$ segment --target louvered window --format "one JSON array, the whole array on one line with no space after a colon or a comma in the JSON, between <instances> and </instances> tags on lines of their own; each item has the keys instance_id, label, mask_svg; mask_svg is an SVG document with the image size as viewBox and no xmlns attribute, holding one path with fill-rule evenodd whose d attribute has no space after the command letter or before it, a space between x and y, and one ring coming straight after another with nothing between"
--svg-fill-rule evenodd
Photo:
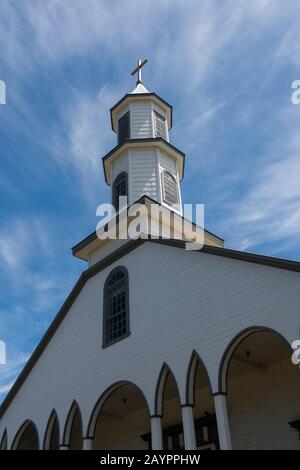
<instances>
[{"instance_id":1,"label":"louvered window","mask_svg":"<svg viewBox=\"0 0 300 470\"><path fill-rule=\"evenodd\" d=\"M129 111L121 117L118 122L118 143L120 143L126 139L130 138L130 115Z\"/></svg>"},{"instance_id":2,"label":"louvered window","mask_svg":"<svg viewBox=\"0 0 300 470\"><path fill-rule=\"evenodd\" d=\"M163 171L162 174L162 182L163 198L164 202L171 206L177 204L178 204L178 194L177 183L175 178L171 173L167 171Z\"/></svg>"},{"instance_id":3,"label":"louvered window","mask_svg":"<svg viewBox=\"0 0 300 470\"><path fill-rule=\"evenodd\" d=\"M166 120L162 115L155 111L154 110L155 124L155 135L156 137L160 137L164 139L166 139Z\"/></svg>"},{"instance_id":4,"label":"louvered window","mask_svg":"<svg viewBox=\"0 0 300 470\"><path fill-rule=\"evenodd\" d=\"M128 196L128 177L126 172L121 172L115 179L113 183L112 192L112 203L115 208L116 211L120 210L119 209L119 197L122 196Z\"/></svg>"},{"instance_id":5,"label":"louvered window","mask_svg":"<svg viewBox=\"0 0 300 470\"><path fill-rule=\"evenodd\" d=\"M106 281L104 289L104 305L103 328L103 345L105 346L114 342L128 335L129 333L129 303L128 280L128 271L123 267L119 267L112 271Z\"/></svg>"}]
</instances>

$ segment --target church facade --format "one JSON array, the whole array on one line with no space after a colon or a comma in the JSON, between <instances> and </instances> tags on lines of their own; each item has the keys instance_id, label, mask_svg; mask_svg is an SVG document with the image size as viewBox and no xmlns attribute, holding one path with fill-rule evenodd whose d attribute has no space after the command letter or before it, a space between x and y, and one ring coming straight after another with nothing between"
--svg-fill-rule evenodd
<instances>
[{"instance_id":1,"label":"church facade","mask_svg":"<svg viewBox=\"0 0 300 470\"><path fill-rule=\"evenodd\" d=\"M0 449L62 449L131 449L189 449L300 449L300 370L291 360L293 342L299 338L300 286L300 263L286 260L227 249L222 238L204 229L203 234L204 244L201 249L185 250L185 241L175 235L171 238L100 239L95 232L74 247L73 254L87 262L87 266L2 404L0 410ZM184 176L185 154L170 143L169 132L172 126L172 107L156 94L148 91L141 81L141 64L139 62L137 87L110 109L112 129L118 135L118 144L103 159L104 177L111 189L112 203L120 213L119 196L127 196L129 207L138 201L149 207L155 202L177 220L183 220L180 184Z\"/></svg>"}]
</instances>

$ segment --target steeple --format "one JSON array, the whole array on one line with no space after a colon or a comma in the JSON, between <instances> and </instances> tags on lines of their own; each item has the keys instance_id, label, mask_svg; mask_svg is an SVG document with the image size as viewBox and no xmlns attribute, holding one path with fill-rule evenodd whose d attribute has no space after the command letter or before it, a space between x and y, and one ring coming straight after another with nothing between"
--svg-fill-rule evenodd
<instances>
[{"instance_id":1,"label":"steeple","mask_svg":"<svg viewBox=\"0 0 300 470\"><path fill-rule=\"evenodd\" d=\"M118 144L108 154L103 157L103 163L106 183L112 187L112 202L118 208L117 199L122 195L127 195L129 206L144 196L147 196L177 213L182 213L180 185L184 172L184 154L169 143L169 131L172 127L172 106L154 92L150 92L142 82L141 69L148 61L139 61L136 68L132 71L131 75L138 74L138 78L134 89L117 102L110 110L112 130L118 135Z\"/></svg>"},{"instance_id":2,"label":"steeple","mask_svg":"<svg viewBox=\"0 0 300 470\"><path fill-rule=\"evenodd\" d=\"M183 235L181 229L184 218L182 209L180 185L184 175L185 154L169 143L169 132L172 127L172 106L154 92L148 90L142 82L140 70L146 62L139 61L138 66L134 73L138 72L138 79L135 87L132 92L124 95L110 110L112 131L117 134L118 142L114 148L102 159L106 183L111 187L111 201L118 212L119 196L127 196L128 207L137 202L142 203L146 208L147 214L143 216L147 223L143 228L147 231L157 226L160 236L181 240ZM75 256L88 261L92 265L99 260L102 255L100 250L108 241L105 235L103 240L96 231L74 247L72 252ZM204 244L216 246L225 246L223 240L204 229ZM193 232L196 228L197 236L202 240L203 226L196 226L183 234L186 240L194 240ZM115 218L122 240L130 238L123 225L118 222L123 218ZM161 219L159 213L168 214L170 220L168 224L168 217ZM153 206L154 201L161 206L158 211ZM152 233L144 232L147 236Z\"/></svg>"}]
</instances>

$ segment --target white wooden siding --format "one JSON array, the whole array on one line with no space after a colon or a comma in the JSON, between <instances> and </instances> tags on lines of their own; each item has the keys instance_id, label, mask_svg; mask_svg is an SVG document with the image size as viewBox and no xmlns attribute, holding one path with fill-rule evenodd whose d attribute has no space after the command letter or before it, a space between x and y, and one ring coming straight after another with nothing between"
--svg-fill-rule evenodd
<instances>
[{"instance_id":1,"label":"white wooden siding","mask_svg":"<svg viewBox=\"0 0 300 470\"><path fill-rule=\"evenodd\" d=\"M129 169L128 158L128 154L127 152L125 153L112 163L112 183L118 174L124 171L126 171L128 174Z\"/></svg>"},{"instance_id":2,"label":"white wooden siding","mask_svg":"<svg viewBox=\"0 0 300 470\"><path fill-rule=\"evenodd\" d=\"M141 103L130 103L131 121L131 138L149 138L153 137L152 123L151 114L151 109L150 102L145 102Z\"/></svg>"},{"instance_id":3,"label":"white wooden siding","mask_svg":"<svg viewBox=\"0 0 300 470\"><path fill-rule=\"evenodd\" d=\"M233 446L234 450L300 450L300 443L298 437L298 433L289 426L288 422L298 419L300 415L299 392L300 388L299 384L300 378L299 370L291 364L289 360L283 360L272 365L265 371L254 371L232 379L228 397L228 407Z\"/></svg>"},{"instance_id":4,"label":"white wooden siding","mask_svg":"<svg viewBox=\"0 0 300 470\"><path fill-rule=\"evenodd\" d=\"M130 154L130 203L134 202L144 195L148 196L155 200L159 201L158 180L157 162L155 149L143 149L139 150L132 150Z\"/></svg>"},{"instance_id":5,"label":"white wooden siding","mask_svg":"<svg viewBox=\"0 0 300 470\"><path fill-rule=\"evenodd\" d=\"M285 360L274 364L265 372L255 371L230 379L230 392L228 398L228 407L233 449L238 450L266 450L271 449L276 450L281 449L300 450L300 444L297 432L291 429L287 422L294 420L300 415L299 394L299 379L296 369ZM143 411L136 411L129 414L119 421L117 427L115 420L110 420L98 435L95 441L95 449L118 449L122 448L141 449L147 449L145 442L138 438L139 435L149 432L149 422L143 418ZM208 388L196 389L195 405L193 411L196 419L204 416L204 411L211 413L215 412L212 398ZM178 397L168 400L165 407L164 422L166 426L177 425L181 420L178 411Z\"/></svg>"},{"instance_id":6,"label":"white wooden siding","mask_svg":"<svg viewBox=\"0 0 300 470\"><path fill-rule=\"evenodd\" d=\"M159 203L163 203L161 191L160 174L161 170L166 170L175 175L178 181L176 160L161 151L154 148L141 148L140 150L132 149L126 152L112 163L112 183L118 174L124 171L128 172L129 204L132 204L145 195L150 197ZM180 208L179 212L181 213L181 201L180 186L178 183L178 189L180 201Z\"/></svg>"},{"instance_id":7,"label":"white wooden siding","mask_svg":"<svg viewBox=\"0 0 300 470\"><path fill-rule=\"evenodd\" d=\"M160 151L159 154L159 163L162 168L163 169L170 172L174 175L177 176L177 167L175 159Z\"/></svg>"},{"instance_id":8,"label":"white wooden siding","mask_svg":"<svg viewBox=\"0 0 300 470\"><path fill-rule=\"evenodd\" d=\"M49 414L55 407L62 428L71 403L76 398L82 412L84 433L92 410L97 400L104 390L117 381L128 380L138 385L144 393L152 412L157 378L162 364L166 362L175 375L183 403L185 399L186 372L193 348L198 352L207 368L214 391L218 390L218 370L222 355L232 338L244 328L257 325L273 328L287 338L291 342L298 337L300 300L299 273L216 256L203 253L196 253L154 243L147 242L90 279L75 301L67 315L0 422L0 436L8 428L9 445L21 424L28 418L35 422L42 440ZM125 266L129 271L131 336L106 349L101 349L102 325L103 286L110 271L119 264ZM281 404L280 419L286 423L290 418L299 417L299 384L294 384L298 392L291 390L289 381L289 388L279 392L281 396L276 403ZM238 427L242 428L244 420L232 412L231 417L235 435L240 434L239 446L247 446L247 432L241 433ZM247 390L240 388L239 393L247 398L250 406L239 412L245 417L257 414L263 406L247 397ZM271 444L275 434L264 432L262 422L262 430L266 435L266 446ZM299 448L299 441L292 437L292 445ZM272 419L277 419L275 410L274 417L270 416L269 429L272 425ZM292 436L294 432L287 427L287 433ZM251 430L250 443L254 435ZM293 366L295 371L299 374L298 368ZM275 386L274 393L279 391Z\"/></svg>"}]
</instances>

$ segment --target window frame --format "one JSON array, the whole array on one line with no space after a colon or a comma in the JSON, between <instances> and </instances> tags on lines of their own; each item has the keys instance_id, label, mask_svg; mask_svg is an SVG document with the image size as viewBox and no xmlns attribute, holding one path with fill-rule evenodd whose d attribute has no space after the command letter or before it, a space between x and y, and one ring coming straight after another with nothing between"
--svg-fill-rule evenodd
<instances>
[{"instance_id":1,"label":"window frame","mask_svg":"<svg viewBox=\"0 0 300 470\"><path fill-rule=\"evenodd\" d=\"M115 201L116 197L115 194L115 187L117 183L118 179L122 178L120 177L125 177L125 182L126 192L125 196L127 196L127 201L129 197L128 190L128 175L127 171L121 171L114 179L112 185L112 205L114 206L116 213L119 212L120 209L119 204L119 196L121 195L118 195L118 202L116 206Z\"/></svg>"},{"instance_id":2,"label":"window frame","mask_svg":"<svg viewBox=\"0 0 300 470\"><path fill-rule=\"evenodd\" d=\"M122 144L126 139L130 139L131 134L131 130L130 113L130 109L123 114L123 115L119 117L118 122L118 145ZM122 139L120 137L120 131L119 133L120 125L120 121L126 117L128 120L128 136Z\"/></svg>"},{"instance_id":3,"label":"window frame","mask_svg":"<svg viewBox=\"0 0 300 470\"><path fill-rule=\"evenodd\" d=\"M164 169L162 170L161 171L161 181L162 197L162 201L170 207L178 206L180 204L179 195L178 184L176 176L169 171ZM165 188L164 175L166 175L166 174L170 176L174 182L175 183L176 197L176 201L175 203L171 203L165 199Z\"/></svg>"},{"instance_id":4,"label":"window frame","mask_svg":"<svg viewBox=\"0 0 300 470\"><path fill-rule=\"evenodd\" d=\"M153 109L154 125L154 137L157 138L161 138L167 141L168 140L167 125L167 120L165 116L155 109ZM160 119L158 118L162 118L164 122L164 136L158 135L157 134L157 119Z\"/></svg>"},{"instance_id":5,"label":"window frame","mask_svg":"<svg viewBox=\"0 0 300 470\"><path fill-rule=\"evenodd\" d=\"M102 347L103 349L112 345L124 339L130 335L130 323L129 300L129 281L128 270L123 266L118 266L112 270L107 277L103 289L103 320L102 343ZM109 283L111 279L117 272L122 272L124 275L125 302L126 308L126 331L123 335L118 337L111 340L108 339L108 330L107 325L110 318L108 308L109 310Z\"/></svg>"}]
</instances>

